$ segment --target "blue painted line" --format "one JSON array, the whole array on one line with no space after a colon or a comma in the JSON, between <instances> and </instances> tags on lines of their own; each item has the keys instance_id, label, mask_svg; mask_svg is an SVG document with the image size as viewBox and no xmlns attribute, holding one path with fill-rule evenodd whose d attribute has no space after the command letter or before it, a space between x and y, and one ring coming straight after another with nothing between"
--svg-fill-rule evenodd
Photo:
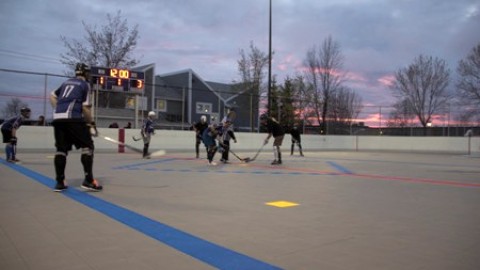
<instances>
[{"instance_id":1,"label":"blue painted line","mask_svg":"<svg viewBox=\"0 0 480 270\"><path fill-rule=\"evenodd\" d=\"M71 188L61 193L61 194L126 225L133 229L197 259L218 269L233 270L259 270L282 269L278 267L237 252L200 238L149 218L127 209L81 191ZM53 186L55 180L19 165L6 163L6 161L2 161L3 164L46 186L50 188Z\"/></svg>"},{"instance_id":2,"label":"blue painted line","mask_svg":"<svg viewBox=\"0 0 480 270\"><path fill-rule=\"evenodd\" d=\"M327 165L328 164L333 167L338 171L345 174L353 174L353 172L346 168L342 166L337 163L331 161L327 161Z\"/></svg>"}]
</instances>

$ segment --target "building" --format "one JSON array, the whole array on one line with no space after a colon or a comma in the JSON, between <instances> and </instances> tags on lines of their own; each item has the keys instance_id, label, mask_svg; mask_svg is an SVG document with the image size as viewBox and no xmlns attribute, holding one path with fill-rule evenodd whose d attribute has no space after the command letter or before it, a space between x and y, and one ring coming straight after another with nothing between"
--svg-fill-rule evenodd
<instances>
[{"instance_id":1,"label":"building","mask_svg":"<svg viewBox=\"0 0 480 270\"><path fill-rule=\"evenodd\" d=\"M98 89L100 93L96 117L97 126L106 127L115 121L120 127L124 126L129 122L135 123L133 127L138 128L149 111L154 111L158 114L155 123L157 129L188 129L203 115L207 116L207 121L220 123L227 113L228 109L236 111L234 125L237 130L244 131L256 130L258 126L258 110L253 110L253 104L258 104L258 98L251 95L238 84L228 84L206 81L191 69L182 70L159 75L155 75L155 65L151 64L132 68L133 70L145 73L145 81L143 91L114 92Z\"/></svg>"}]
</instances>

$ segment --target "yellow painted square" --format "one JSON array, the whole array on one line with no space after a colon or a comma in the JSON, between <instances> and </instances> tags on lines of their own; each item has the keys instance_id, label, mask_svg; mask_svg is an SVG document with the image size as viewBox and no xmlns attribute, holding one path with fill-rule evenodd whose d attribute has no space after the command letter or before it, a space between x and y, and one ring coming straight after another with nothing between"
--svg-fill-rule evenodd
<instances>
[{"instance_id":1,"label":"yellow painted square","mask_svg":"<svg viewBox=\"0 0 480 270\"><path fill-rule=\"evenodd\" d=\"M284 208L296 206L300 205L297 203L287 201L275 201L271 202L264 203L267 205L273 206L281 208Z\"/></svg>"}]
</instances>

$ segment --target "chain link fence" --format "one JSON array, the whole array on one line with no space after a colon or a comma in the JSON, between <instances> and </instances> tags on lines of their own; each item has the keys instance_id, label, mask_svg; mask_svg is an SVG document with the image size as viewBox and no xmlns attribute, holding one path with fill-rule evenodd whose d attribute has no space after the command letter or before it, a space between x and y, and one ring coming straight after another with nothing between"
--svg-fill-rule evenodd
<instances>
[{"instance_id":1,"label":"chain link fence","mask_svg":"<svg viewBox=\"0 0 480 270\"><path fill-rule=\"evenodd\" d=\"M445 108L440 112L434 115L432 121L427 128L422 127L416 118L411 118L399 125L395 125L391 119L394 108L388 104L364 105L361 111L355 119L341 124L326 121L325 130L320 130L319 126L305 124L312 121L301 121L303 132L307 134L370 135L411 136L449 136L480 135L480 122L466 122L459 120L457 116L461 113L460 109L450 106ZM32 110L32 117L29 124L34 125L39 116L45 116L47 125L51 121L52 109L49 102L49 93L69 77L62 75L14 70L0 69L0 119L11 117L13 112L8 110L7 105L16 99L29 106ZM125 102L110 108L96 108L103 115L102 120L96 124L100 127L108 127L109 123L114 122L120 127L126 126L128 122L141 121L144 117L135 117L135 112L130 104L131 96L127 95L121 98ZM158 128L177 127L181 129L188 129L190 124L181 120L185 118L184 112L189 110L184 109L175 113L176 118L167 113L163 119L165 122L160 124ZM259 106L253 106L262 108L266 97L260 97ZM134 127L138 127L140 123L134 123ZM185 100L178 102L188 104ZM181 92L186 90L177 88ZM245 100L252 100L249 96ZM244 95L252 95L248 93Z\"/></svg>"}]
</instances>

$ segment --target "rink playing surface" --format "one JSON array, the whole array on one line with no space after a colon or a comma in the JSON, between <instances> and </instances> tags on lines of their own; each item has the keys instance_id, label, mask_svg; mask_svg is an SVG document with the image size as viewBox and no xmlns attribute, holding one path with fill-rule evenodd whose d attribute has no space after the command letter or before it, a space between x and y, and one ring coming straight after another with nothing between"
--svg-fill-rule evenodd
<instances>
[{"instance_id":1,"label":"rink playing surface","mask_svg":"<svg viewBox=\"0 0 480 270\"><path fill-rule=\"evenodd\" d=\"M305 157L291 156L283 150L284 164L280 166L269 165L273 156L270 149L265 149L253 163L243 163L230 154L230 165L207 166L205 156L196 160L191 153L171 153L147 160L134 153L96 153L94 171L97 180L105 186L102 192L85 192L80 187L83 180L79 152L73 152L68 156L67 171L68 191L60 193L52 192L54 173L52 153L19 153L22 164L11 164L0 159L0 269L243 269L480 269L480 158L453 154L423 154L380 152L306 152ZM252 157L255 152L238 152L240 157Z\"/></svg>"}]
</instances>

